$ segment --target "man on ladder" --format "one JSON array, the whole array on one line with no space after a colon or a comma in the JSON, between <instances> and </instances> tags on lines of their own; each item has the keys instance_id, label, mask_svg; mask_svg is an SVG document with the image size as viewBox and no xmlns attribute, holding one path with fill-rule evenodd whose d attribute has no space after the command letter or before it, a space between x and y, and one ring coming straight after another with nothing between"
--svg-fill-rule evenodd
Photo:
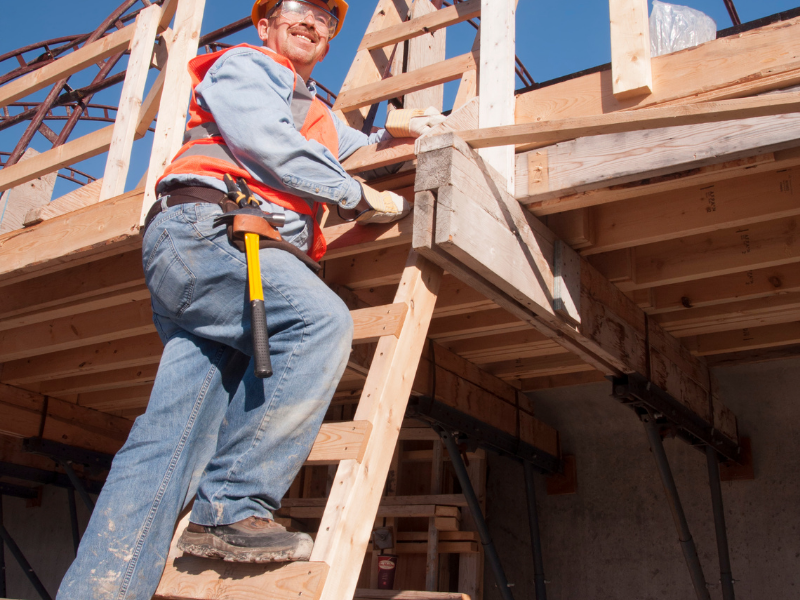
<instances>
[{"instance_id":1,"label":"man on ladder","mask_svg":"<svg viewBox=\"0 0 800 600\"><path fill-rule=\"evenodd\" d=\"M345 305L315 274L327 246L314 217L319 203L336 204L362 222L389 222L404 217L411 208L401 196L364 187L346 173L338 161L389 134L383 130L368 136L341 123L316 96L310 72L328 53L328 42L340 32L348 6L344 0L257 0L251 14L263 46L242 45L195 58L189 64L193 88L184 146L157 184L159 198L147 218L143 240L143 269L152 300L155 325L165 346L146 414L138 418L124 447L118 453L75 560L60 586L58 599L151 599L159 581L178 514L194 498L189 527L179 542L183 552L231 561L260 562L307 560L314 544L307 534L287 532L271 518L309 453L350 352L353 324ZM399 136L418 136L444 120L436 111L398 111L393 112L389 133ZM268 319L270 369L255 363L253 334L265 311ZM262 303L261 317L249 310L250 301Z\"/></svg>"}]
</instances>

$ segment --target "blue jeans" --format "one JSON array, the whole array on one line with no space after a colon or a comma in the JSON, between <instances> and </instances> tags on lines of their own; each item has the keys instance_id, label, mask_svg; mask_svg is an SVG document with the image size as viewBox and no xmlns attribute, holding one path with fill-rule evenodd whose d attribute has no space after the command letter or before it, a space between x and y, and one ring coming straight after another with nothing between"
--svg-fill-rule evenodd
<instances>
[{"instance_id":1,"label":"blue jeans","mask_svg":"<svg viewBox=\"0 0 800 600\"><path fill-rule=\"evenodd\" d=\"M178 513L196 496L190 521L207 526L229 524L251 516L271 517L309 453L350 353L353 325L345 304L299 260L281 249L263 249L260 255L274 375L266 380L253 377L250 316L245 255L227 243L224 227L212 224L221 211L216 205L199 203L175 206L157 215L143 239L143 267L152 298L155 324L165 346L146 413L137 418L124 447L118 452L74 562L60 586L58 600L150 600L159 582Z\"/></svg>"}]
</instances>

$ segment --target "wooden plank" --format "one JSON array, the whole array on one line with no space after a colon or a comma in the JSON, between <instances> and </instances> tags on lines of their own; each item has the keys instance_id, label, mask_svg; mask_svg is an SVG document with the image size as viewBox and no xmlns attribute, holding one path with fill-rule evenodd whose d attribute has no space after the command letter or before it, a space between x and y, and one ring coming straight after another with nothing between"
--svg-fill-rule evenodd
<instances>
[{"instance_id":1,"label":"wooden plank","mask_svg":"<svg viewBox=\"0 0 800 600\"><path fill-rule=\"evenodd\" d=\"M654 177L637 180L629 183L590 190L547 200L533 202L526 207L538 216L548 215L565 211L584 208L606 203L644 197L653 194L678 190L695 185L706 185L730 178L794 167L800 164L800 149L789 149L771 153L767 153L745 158Z\"/></svg>"},{"instance_id":2,"label":"wooden plank","mask_svg":"<svg viewBox=\"0 0 800 600\"><path fill-rule=\"evenodd\" d=\"M152 333L125 339L99 343L74 349L61 351L7 362L3 365L2 382L18 385L76 375L158 363L164 347L158 335Z\"/></svg>"},{"instance_id":3,"label":"wooden plank","mask_svg":"<svg viewBox=\"0 0 800 600\"><path fill-rule=\"evenodd\" d=\"M530 358L521 358L485 364L481 366L488 372L505 380L511 380L549 375L593 370L592 366L587 364L577 356L569 353L558 353L553 355L547 355Z\"/></svg>"},{"instance_id":4,"label":"wooden plank","mask_svg":"<svg viewBox=\"0 0 800 600\"><path fill-rule=\"evenodd\" d=\"M574 373L551 375L529 378L525 378L521 380L521 389L527 392L563 387L570 387L576 385L582 385L603 382L608 382L603 374L596 371L583 371Z\"/></svg>"},{"instance_id":5,"label":"wooden plank","mask_svg":"<svg viewBox=\"0 0 800 600\"><path fill-rule=\"evenodd\" d=\"M99 201L102 179L98 179L90 183L51 201L50 203L43 207L32 209L26 214L24 221L24 226L31 226L46 220L86 207Z\"/></svg>"},{"instance_id":6,"label":"wooden plank","mask_svg":"<svg viewBox=\"0 0 800 600\"><path fill-rule=\"evenodd\" d=\"M438 30L425 32L421 35L411 38L408 43L407 74L429 66L436 64L445 60L446 29L440 28ZM431 107L437 108L440 112L443 108L443 85L436 85L421 90L407 93L404 100L403 108L420 109ZM412 20L438 12L436 7L428 0L415 0L412 6Z\"/></svg>"},{"instance_id":7,"label":"wooden plank","mask_svg":"<svg viewBox=\"0 0 800 600\"><path fill-rule=\"evenodd\" d=\"M81 308L83 300L87 302L94 298L103 298L112 293L126 294L144 284L144 276L141 270L141 250L135 250L83 265L73 267L45 277L30 279L3 287L3 292L0 296L0 330L58 317L93 310L91 306L87 309ZM64 313L53 316L47 316L51 312L66 307ZM117 304L128 301L130 297L116 302ZM44 318L36 317L44 314Z\"/></svg>"},{"instance_id":8,"label":"wooden plank","mask_svg":"<svg viewBox=\"0 0 800 600\"><path fill-rule=\"evenodd\" d=\"M0 332L0 363L48 353L72 349L82 346L155 332L149 299L137 302L133 302L92 312L88 312L36 324L30 324Z\"/></svg>"},{"instance_id":9,"label":"wooden plank","mask_svg":"<svg viewBox=\"0 0 800 600\"><path fill-rule=\"evenodd\" d=\"M0 404L3 410L3 418L0 422L0 433L14 437L29 437L41 435L45 439L83 448L114 454L122 446L133 424L130 420L103 413L54 398L49 398L45 402L45 397L39 394L0 383ZM42 416L46 403L47 413Z\"/></svg>"},{"instance_id":10,"label":"wooden plank","mask_svg":"<svg viewBox=\"0 0 800 600\"><path fill-rule=\"evenodd\" d=\"M378 31L365 33L358 50L370 50L392 45L415 37L434 32L445 27L471 19L480 15L480 0L468 0L458 4L442 8L436 11L419 15L414 14L410 21L383 28Z\"/></svg>"},{"instance_id":11,"label":"wooden plank","mask_svg":"<svg viewBox=\"0 0 800 600\"><path fill-rule=\"evenodd\" d=\"M26 388L44 395L59 397L63 395L78 394L123 388L143 384L152 384L156 377L158 364L151 364L142 366L130 367L86 375L79 375L30 384L26 384Z\"/></svg>"},{"instance_id":12,"label":"wooden plank","mask_svg":"<svg viewBox=\"0 0 800 600\"><path fill-rule=\"evenodd\" d=\"M406 247L394 246L360 254L326 260L323 279L329 284L333 283L344 286L354 290L382 285L397 284L401 277L408 251Z\"/></svg>"},{"instance_id":13,"label":"wooden plank","mask_svg":"<svg viewBox=\"0 0 800 600\"><path fill-rule=\"evenodd\" d=\"M648 313L655 314L698 307L711 306L738 300L762 298L778 293L800 292L800 261L779 266L740 271L726 275L705 278L642 290L647 296L645 306Z\"/></svg>"},{"instance_id":14,"label":"wooden plank","mask_svg":"<svg viewBox=\"0 0 800 600\"><path fill-rule=\"evenodd\" d=\"M680 126L777 115L800 111L800 92L772 94L757 97L715 101L698 104L660 107L583 117L577 117L532 123L522 123L461 132L460 136L474 148L486 148L508 144L540 144L545 145L582 137Z\"/></svg>"},{"instance_id":15,"label":"wooden plank","mask_svg":"<svg viewBox=\"0 0 800 600\"><path fill-rule=\"evenodd\" d=\"M480 36L480 67L478 72L480 95L479 128L487 128L512 125L515 121L515 22L516 0L481 0L482 13ZM480 155L499 172L511 192L514 190L514 148L510 146L481 151Z\"/></svg>"},{"instance_id":16,"label":"wooden plank","mask_svg":"<svg viewBox=\"0 0 800 600\"><path fill-rule=\"evenodd\" d=\"M614 98L621 99L651 94L653 87L650 59L650 42L647 0L609 0L610 22L611 56L613 92Z\"/></svg>"},{"instance_id":17,"label":"wooden plank","mask_svg":"<svg viewBox=\"0 0 800 600\"><path fill-rule=\"evenodd\" d=\"M693 354L704 356L715 354L739 352L800 343L800 320L795 322L761 326L735 330L704 334L683 338L682 342L686 345Z\"/></svg>"},{"instance_id":18,"label":"wooden plank","mask_svg":"<svg viewBox=\"0 0 800 600\"><path fill-rule=\"evenodd\" d=\"M89 44L5 85L0 88L0 107L6 106L68 76L122 51L127 49L136 29L133 24L116 31Z\"/></svg>"},{"instance_id":19,"label":"wooden plank","mask_svg":"<svg viewBox=\"0 0 800 600\"><path fill-rule=\"evenodd\" d=\"M535 122L575 116L595 115L671 102L696 102L719 97L740 97L800 83L800 62L797 57L800 50L799 17L739 34L711 41L685 51L652 58L653 94L644 98L617 99L613 95L612 74L610 70L598 72L521 94L517 100L516 123Z\"/></svg>"},{"instance_id":20,"label":"wooden plank","mask_svg":"<svg viewBox=\"0 0 800 600\"><path fill-rule=\"evenodd\" d=\"M630 281L620 281L617 285L624 290L632 290L739 272L745 269L759 269L798 261L800 257L800 240L794 234L798 226L798 217L789 217L733 228L640 246L633 249L634 265L634 279ZM594 255L590 258L605 257L607 269L615 269L624 258L615 253Z\"/></svg>"},{"instance_id":21,"label":"wooden plank","mask_svg":"<svg viewBox=\"0 0 800 600\"><path fill-rule=\"evenodd\" d=\"M156 127L143 195L141 199L139 225L143 225L148 210L155 201L155 183L182 144L183 136L188 110L188 102L191 89L190 75L186 67L187 62L196 55L205 0L181 0L177 7L174 28L174 36L169 46L169 59L166 66L162 71L164 78L164 86L158 111L159 116Z\"/></svg>"},{"instance_id":22,"label":"wooden plank","mask_svg":"<svg viewBox=\"0 0 800 600\"><path fill-rule=\"evenodd\" d=\"M677 338L736 329L750 328L765 325L790 322L800 319L800 292L790 292L762 298L751 299L711 306L699 307L655 315L650 317Z\"/></svg>"},{"instance_id":23,"label":"wooden plank","mask_svg":"<svg viewBox=\"0 0 800 600\"><path fill-rule=\"evenodd\" d=\"M155 39L161 15L161 7L149 6L140 12L134 24L135 32L130 44L130 54L120 98L100 194L100 201L122 194L124 190L129 167L133 143L136 136L145 85L151 61Z\"/></svg>"},{"instance_id":24,"label":"wooden plank","mask_svg":"<svg viewBox=\"0 0 800 600\"><path fill-rule=\"evenodd\" d=\"M324 560L331 568L322 598L332 600L352 596L358 577L358 567L363 559L372 526L372 519L364 519L363 515L376 515L405 408L431 316L442 271L412 251L394 302L409 303L409 311L399 338L384 337L380 340L354 419L373 422L373 432L368 442L364 460L360 463L351 460L340 462L312 555L312 560Z\"/></svg>"},{"instance_id":25,"label":"wooden plank","mask_svg":"<svg viewBox=\"0 0 800 600\"><path fill-rule=\"evenodd\" d=\"M515 195L522 203L531 204L537 214L545 214L545 201L583 193L581 205L615 200L611 191L586 197L587 192L714 165L776 151L798 145L796 129L800 124L800 115L789 114L708 124L692 125L579 138L518 155L516 168L518 181ZM535 179L542 179L539 171L534 172L534 179L528 179L529 162L537 159L546 179L531 186ZM559 211L570 209L570 202L549 202Z\"/></svg>"},{"instance_id":26,"label":"wooden plank","mask_svg":"<svg viewBox=\"0 0 800 600\"><path fill-rule=\"evenodd\" d=\"M51 199L57 174L49 173L37 179L32 180L11 189L0 195L0 234L5 233L19 229L24 225L26 216L29 211L36 211L48 206ZM30 160L40 154L32 148L27 148L21 157L20 163Z\"/></svg>"},{"instance_id":27,"label":"wooden plank","mask_svg":"<svg viewBox=\"0 0 800 600\"><path fill-rule=\"evenodd\" d=\"M354 460L360 463L363 459L366 443L370 436L372 425L367 421L354 421L350 422L323 423L305 464L310 465L327 465L336 464L342 460Z\"/></svg>"},{"instance_id":28,"label":"wooden plank","mask_svg":"<svg viewBox=\"0 0 800 600\"><path fill-rule=\"evenodd\" d=\"M706 185L688 187L678 192L668 192L644 198L606 204L589 208L593 229L593 244L580 250L583 255L605 252L730 228L740 228L761 222L800 215L800 166L789 169L734 178Z\"/></svg>"},{"instance_id":29,"label":"wooden plank","mask_svg":"<svg viewBox=\"0 0 800 600\"><path fill-rule=\"evenodd\" d=\"M35 226L0 236L0 252L4 258L0 265L0 276L7 276L23 270L32 271L51 261L63 264L71 254L97 247L108 250L110 242L131 243L139 244L137 215L141 206L142 193L134 191L96 205L63 215ZM136 235L136 242L130 239Z\"/></svg>"},{"instance_id":30,"label":"wooden plank","mask_svg":"<svg viewBox=\"0 0 800 600\"><path fill-rule=\"evenodd\" d=\"M475 59L472 53L467 53L418 70L410 73L402 73L385 80L364 85L354 89L340 92L333 109L347 111L363 107L404 94L457 79L466 71L475 68Z\"/></svg>"},{"instance_id":31,"label":"wooden plank","mask_svg":"<svg viewBox=\"0 0 800 600\"><path fill-rule=\"evenodd\" d=\"M441 494L437 495L388 496L380 498L381 506L400 506L423 505L466 507L466 500L463 494ZM282 502L282 508L311 507L325 508L327 502L327 498L285 498ZM423 426L428 429L427 425Z\"/></svg>"},{"instance_id":32,"label":"wooden plank","mask_svg":"<svg viewBox=\"0 0 800 600\"><path fill-rule=\"evenodd\" d=\"M0 191L17 186L42 176L63 166L79 162L107 151L111 143L113 132L113 124L54 148L26 161L5 168L0 171Z\"/></svg>"},{"instance_id":33,"label":"wooden plank","mask_svg":"<svg viewBox=\"0 0 800 600\"><path fill-rule=\"evenodd\" d=\"M368 343L377 341L380 337L389 335L397 337L401 330L409 307L404 303L397 303L389 305L367 308L351 311L351 316L355 325L353 343Z\"/></svg>"}]
</instances>

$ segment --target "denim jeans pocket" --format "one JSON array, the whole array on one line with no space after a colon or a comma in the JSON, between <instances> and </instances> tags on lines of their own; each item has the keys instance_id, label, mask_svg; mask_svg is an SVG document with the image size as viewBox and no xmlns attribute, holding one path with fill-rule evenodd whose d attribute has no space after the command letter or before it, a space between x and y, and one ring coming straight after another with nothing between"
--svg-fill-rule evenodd
<instances>
[{"instance_id":1,"label":"denim jeans pocket","mask_svg":"<svg viewBox=\"0 0 800 600\"><path fill-rule=\"evenodd\" d=\"M155 304L154 308L158 308L166 312L167 316L180 316L191 304L196 281L196 277L181 258L176 249L169 231L165 229L155 243L145 265L145 278Z\"/></svg>"}]
</instances>

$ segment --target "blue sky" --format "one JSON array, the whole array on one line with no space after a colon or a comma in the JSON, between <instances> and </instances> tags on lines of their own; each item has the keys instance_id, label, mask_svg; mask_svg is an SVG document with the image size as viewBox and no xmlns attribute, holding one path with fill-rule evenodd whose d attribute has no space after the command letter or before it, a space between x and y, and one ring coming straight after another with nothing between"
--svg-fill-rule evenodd
<instances>
[{"instance_id":1,"label":"blue sky","mask_svg":"<svg viewBox=\"0 0 800 600\"><path fill-rule=\"evenodd\" d=\"M517 12L517 53L535 80L540 82L605 63L610 61L608 14L607 0L563 0L559 2L536 0L520 0ZM52 0L29 2L4 0L0 25L0 55L25 45L61 36L92 31L119 2L115 0L80 0L74 3ZM330 55L315 70L314 77L334 91L339 90L375 6L375 0L353 0L343 32L334 40ZM206 0L203 34L248 15L252 4L250 0ZM800 0L734 0L740 17L744 22L794 8ZM447 57L465 53L472 44L474 29L465 23L448 29ZM732 26L722 0L687 0L682 3L704 12L716 20L718 30ZM144 171L151 142L148 136L135 144L128 187L136 183ZM25 127L21 125L0 132L0 151L11 151ZM94 96L93 103L117 104L120 86ZM100 158L86 161L77 167L97 177L102 176L103 162ZM87 84L96 71L91 69L73 77L69 83L75 87ZM257 43L254 29L248 29L227 41ZM38 133L32 146L41 152L50 148L50 143ZM85 133L105 124L81 123L72 137ZM68 191L75 186L59 178L54 198ZM456 86L454 82L446 87L446 101L454 96ZM15 65L0 62L0 73L9 72ZM57 132L61 124L56 122L50 124ZM39 100L46 91L30 97Z\"/></svg>"}]
</instances>

